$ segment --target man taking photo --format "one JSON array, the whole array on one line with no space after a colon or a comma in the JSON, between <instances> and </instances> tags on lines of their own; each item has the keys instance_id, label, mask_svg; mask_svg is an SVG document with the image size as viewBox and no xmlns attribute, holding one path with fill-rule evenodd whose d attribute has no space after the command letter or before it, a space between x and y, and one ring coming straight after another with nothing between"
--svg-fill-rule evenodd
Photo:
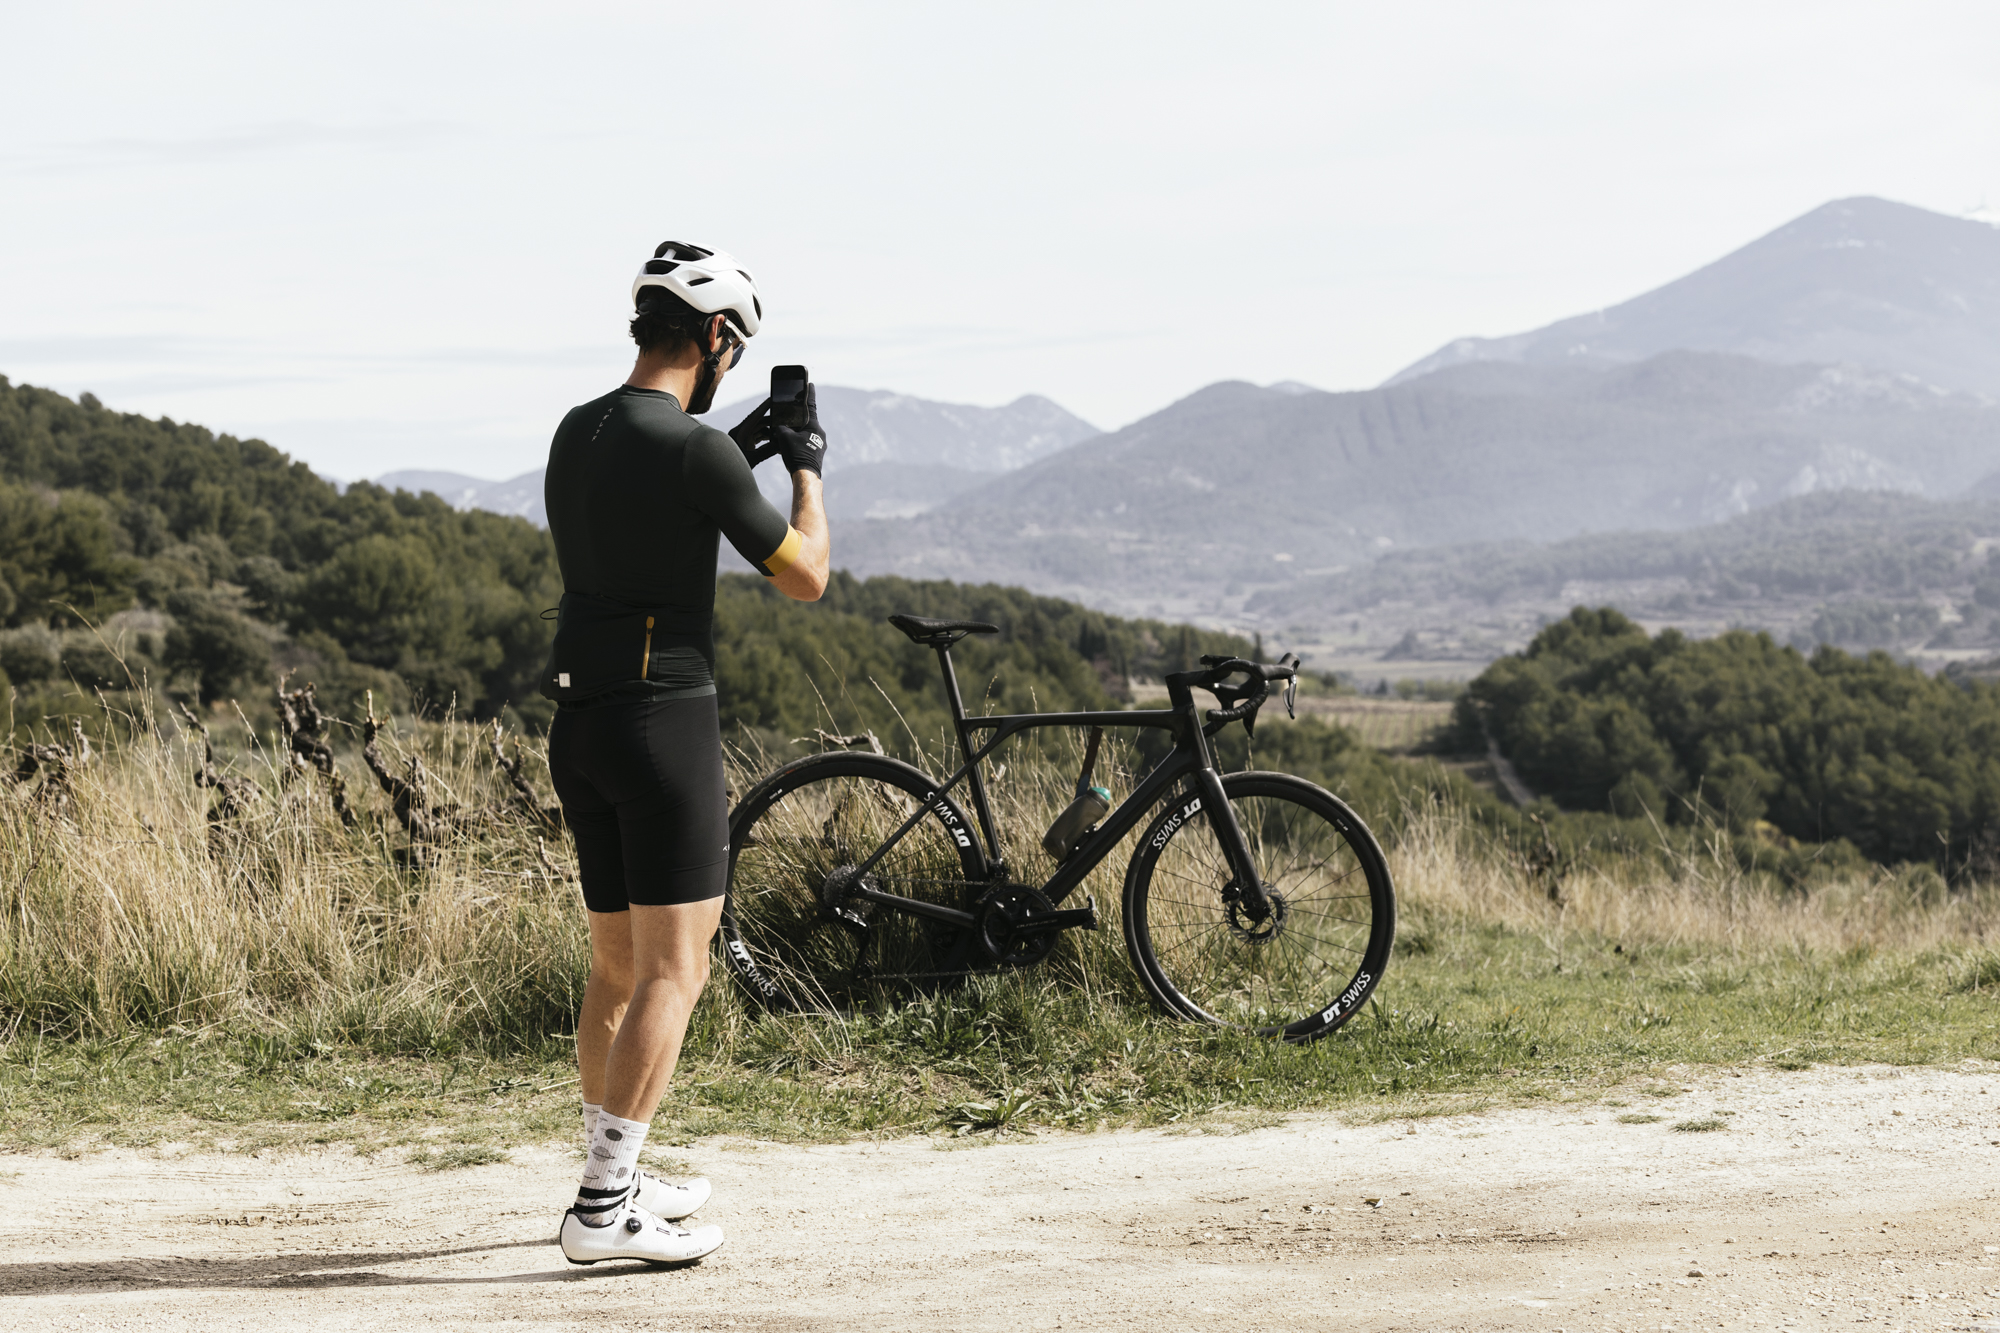
<instances>
[{"instance_id":1,"label":"man taking photo","mask_svg":"<svg viewBox=\"0 0 2000 1333\"><path fill-rule=\"evenodd\" d=\"M728 254L668 241L645 264L633 285L630 333L640 349L630 377L618 390L570 411L553 437L544 501L565 588L543 693L559 703L549 742L550 772L576 847L591 944L591 967L576 1038L588 1153L576 1200L563 1217L559 1242L572 1263L628 1258L670 1264L698 1259L723 1243L719 1226L679 1227L710 1195L706 1180L672 1184L639 1170L638 1159L655 1109L671 1080L691 1012L709 976L709 944L718 927L728 875L727 809L714 674L713 608L721 537L790 598L816 601L826 586L830 548L819 479L826 445L810 390L804 428L774 426L767 402L728 434L697 422L762 322L761 302L751 275ZM750 466L767 442L775 446L794 483L790 522L759 494Z\"/></svg>"}]
</instances>

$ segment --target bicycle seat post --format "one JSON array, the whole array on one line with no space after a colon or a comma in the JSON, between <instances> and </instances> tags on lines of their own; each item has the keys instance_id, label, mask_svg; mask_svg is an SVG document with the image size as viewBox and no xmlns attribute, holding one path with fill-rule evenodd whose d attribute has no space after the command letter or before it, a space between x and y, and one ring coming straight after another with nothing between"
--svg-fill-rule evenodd
<instances>
[{"instance_id":1,"label":"bicycle seat post","mask_svg":"<svg viewBox=\"0 0 2000 1333\"><path fill-rule=\"evenodd\" d=\"M952 669L952 646L963 634L955 634L930 643L938 655L938 669L944 673L944 700L952 709L952 729L958 733L958 751L969 764L972 757L972 733L966 730L966 702L958 690L958 673ZM1006 871L1006 859L1000 850L1000 838L994 829L994 811L986 799L986 782L980 773L980 765L972 765L972 771L966 774L966 785L972 789L972 811L980 820L980 832L987 836L988 866L996 876Z\"/></svg>"}]
</instances>

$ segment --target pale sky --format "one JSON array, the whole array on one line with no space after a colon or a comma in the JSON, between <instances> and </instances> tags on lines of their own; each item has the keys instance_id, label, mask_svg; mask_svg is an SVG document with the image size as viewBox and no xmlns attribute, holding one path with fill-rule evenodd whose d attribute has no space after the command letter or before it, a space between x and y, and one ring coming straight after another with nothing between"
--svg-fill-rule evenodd
<instances>
[{"instance_id":1,"label":"pale sky","mask_svg":"<svg viewBox=\"0 0 2000 1333\"><path fill-rule=\"evenodd\" d=\"M757 390L775 362L805 362L819 381L988 405L1036 391L1111 429L1221 378L1366 388L1457 335L1500 335L1612 303L1669 280L1832 198L1870 193L1952 214L2000 215L2000 6L1986 3L1729 3L1108 4L294 5L29 4L0 4L0 375L269 441L339 478L421 466L502 478L539 466L562 412L623 380L630 276L665 238L732 250L760 280L768 322L721 397Z\"/></svg>"}]
</instances>

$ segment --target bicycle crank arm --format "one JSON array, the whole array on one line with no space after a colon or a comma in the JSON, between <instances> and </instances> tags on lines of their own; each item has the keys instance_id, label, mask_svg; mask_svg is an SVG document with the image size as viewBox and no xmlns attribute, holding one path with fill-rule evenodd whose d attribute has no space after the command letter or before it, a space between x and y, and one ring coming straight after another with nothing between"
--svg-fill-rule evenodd
<instances>
[{"instance_id":1,"label":"bicycle crank arm","mask_svg":"<svg viewBox=\"0 0 2000 1333\"><path fill-rule=\"evenodd\" d=\"M1035 930L1058 930L1074 928L1097 930L1099 925L1094 899L1087 899L1084 907L1075 909L1060 909L1048 915L1034 918L1032 924Z\"/></svg>"},{"instance_id":2,"label":"bicycle crank arm","mask_svg":"<svg viewBox=\"0 0 2000 1333\"><path fill-rule=\"evenodd\" d=\"M847 896L852 899L859 899L889 907L901 912L968 929L976 927L977 919L972 914L942 906L869 888L865 883L852 887Z\"/></svg>"}]
</instances>

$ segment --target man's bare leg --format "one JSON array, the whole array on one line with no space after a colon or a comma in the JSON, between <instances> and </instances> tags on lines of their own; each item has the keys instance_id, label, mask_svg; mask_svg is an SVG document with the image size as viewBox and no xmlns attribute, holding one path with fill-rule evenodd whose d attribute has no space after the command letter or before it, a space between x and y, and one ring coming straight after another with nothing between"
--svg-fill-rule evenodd
<instances>
[{"instance_id":1,"label":"man's bare leg","mask_svg":"<svg viewBox=\"0 0 2000 1333\"><path fill-rule=\"evenodd\" d=\"M602 1105L608 1114L630 1121L649 1122L674 1073L690 1015L710 976L709 946L719 926L723 897L693 903L663 906L633 906L628 910L632 985L606 1061Z\"/></svg>"},{"instance_id":2,"label":"man's bare leg","mask_svg":"<svg viewBox=\"0 0 2000 1333\"><path fill-rule=\"evenodd\" d=\"M722 897L691 904L631 908L626 913L590 915L594 962L577 1041L585 1097L601 1096L573 1215L583 1230L572 1234L565 1220L565 1254L582 1263L605 1257L695 1258L722 1243L719 1228L680 1231L657 1221L687 1216L709 1196L706 1181L672 1184L644 1175L637 1164L653 1114L675 1068L691 1012L709 977L709 946L720 920ZM590 1240L590 1231L621 1221L636 1239Z\"/></svg>"},{"instance_id":3,"label":"man's bare leg","mask_svg":"<svg viewBox=\"0 0 2000 1333\"><path fill-rule=\"evenodd\" d=\"M581 1099L586 1109L586 1149L595 1118L594 1112L602 1108L609 1053L632 996L634 982L631 912L587 913L591 945L591 969L584 996L576 1041Z\"/></svg>"}]
</instances>

